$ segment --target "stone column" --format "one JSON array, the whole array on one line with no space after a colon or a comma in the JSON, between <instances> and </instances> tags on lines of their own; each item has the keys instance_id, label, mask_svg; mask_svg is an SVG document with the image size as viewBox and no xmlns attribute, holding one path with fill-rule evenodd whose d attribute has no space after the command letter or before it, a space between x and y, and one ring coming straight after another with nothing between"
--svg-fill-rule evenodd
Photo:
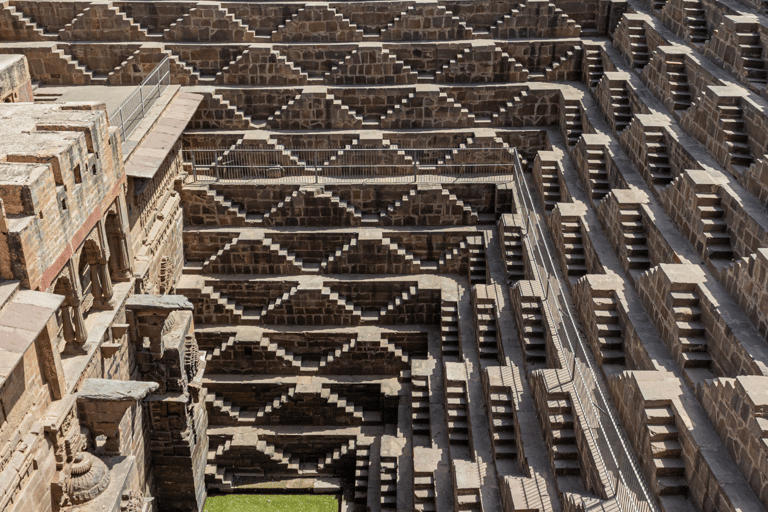
<instances>
[{"instance_id":1,"label":"stone column","mask_svg":"<svg viewBox=\"0 0 768 512\"><path fill-rule=\"evenodd\" d=\"M100 277L101 295L104 301L107 302L112 298L113 294L113 289L109 270L106 261L97 266L97 271Z\"/></svg>"},{"instance_id":2,"label":"stone column","mask_svg":"<svg viewBox=\"0 0 768 512\"><path fill-rule=\"evenodd\" d=\"M72 306L74 321L76 342L81 344L86 342L87 338L87 331L85 326L84 319L82 312L80 308L80 303L76 303L78 304Z\"/></svg>"}]
</instances>

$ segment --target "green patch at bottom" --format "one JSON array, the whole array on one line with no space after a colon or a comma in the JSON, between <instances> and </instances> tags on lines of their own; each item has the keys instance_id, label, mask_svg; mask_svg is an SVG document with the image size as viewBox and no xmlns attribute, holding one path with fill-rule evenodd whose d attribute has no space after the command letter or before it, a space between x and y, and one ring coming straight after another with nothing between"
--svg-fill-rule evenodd
<instances>
[{"instance_id":1,"label":"green patch at bottom","mask_svg":"<svg viewBox=\"0 0 768 512\"><path fill-rule=\"evenodd\" d=\"M324 495L234 495L208 496L203 512L338 512L338 500L332 496Z\"/></svg>"}]
</instances>

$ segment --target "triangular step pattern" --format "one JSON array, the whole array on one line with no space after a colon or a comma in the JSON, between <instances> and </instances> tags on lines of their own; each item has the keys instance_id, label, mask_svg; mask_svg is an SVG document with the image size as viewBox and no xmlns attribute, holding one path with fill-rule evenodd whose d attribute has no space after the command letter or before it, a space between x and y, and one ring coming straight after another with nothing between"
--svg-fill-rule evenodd
<instances>
[{"instance_id":1,"label":"triangular step pattern","mask_svg":"<svg viewBox=\"0 0 768 512\"><path fill-rule=\"evenodd\" d=\"M582 28L566 14L552 3L545 0L527 0L502 18L491 29L491 34L494 39L499 39L556 37L560 38L569 37L579 37Z\"/></svg>"},{"instance_id":2,"label":"triangular step pattern","mask_svg":"<svg viewBox=\"0 0 768 512\"><path fill-rule=\"evenodd\" d=\"M303 92L290 101L268 119L267 124L270 128L281 130L311 130L315 129L332 130L362 129L363 119L338 100L323 87L306 87Z\"/></svg>"},{"instance_id":3,"label":"triangular step pattern","mask_svg":"<svg viewBox=\"0 0 768 512\"><path fill-rule=\"evenodd\" d=\"M467 26L463 21L435 1L426 1L410 6L382 31L381 38L385 41L424 41L472 39L472 28Z\"/></svg>"},{"instance_id":4,"label":"triangular step pattern","mask_svg":"<svg viewBox=\"0 0 768 512\"><path fill-rule=\"evenodd\" d=\"M363 40L363 30L358 30L355 25L338 13L326 3L308 3L281 26L272 33L272 42L351 42Z\"/></svg>"},{"instance_id":5,"label":"triangular step pattern","mask_svg":"<svg viewBox=\"0 0 768 512\"><path fill-rule=\"evenodd\" d=\"M197 5L162 32L163 40L177 42L193 42L197 43L210 42L234 42L239 43L256 41L256 35L250 28L226 10L215 5Z\"/></svg>"},{"instance_id":6,"label":"triangular step pattern","mask_svg":"<svg viewBox=\"0 0 768 512\"><path fill-rule=\"evenodd\" d=\"M379 46L368 48L360 48L352 52L342 63L332 68L328 76L328 83L336 85L395 85L416 84L418 80L418 74L399 60L387 50Z\"/></svg>"},{"instance_id":7,"label":"triangular step pattern","mask_svg":"<svg viewBox=\"0 0 768 512\"><path fill-rule=\"evenodd\" d=\"M144 41L149 39L147 31L109 2L93 2L68 24L59 31L59 39L66 41Z\"/></svg>"},{"instance_id":8,"label":"triangular step pattern","mask_svg":"<svg viewBox=\"0 0 768 512\"><path fill-rule=\"evenodd\" d=\"M475 127L475 117L459 103L445 93L441 92L437 86L420 86L416 92L411 94L398 105L389 110L381 122L382 129L398 129L431 128L439 129Z\"/></svg>"},{"instance_id":9,"label":"triangular step pattern","mask_svg":"<svg viewBox=\"0 0 768 512\"><path fill-rule=\"evenodd\" d=\"M527 80L528 72L521 64L493 44L479 43L460 51L457 56L436 73L435 78L436 83L477 83L500 82L523 82Z\"/></svg>"},{"instance_id":10,"label":"triangular step pattern","mask_svg":"<svg viewBox=\"0 0 768 512\"><path fill-rule=\"evenodd\" d=\"M236 59L221 70L217 77L217 83L227 85L252 85L256 86L287 85L303 85L307 83L308 77L305 73L277 51L269 48L254 48L246 50Z\"/></svg>"}]
</instances>

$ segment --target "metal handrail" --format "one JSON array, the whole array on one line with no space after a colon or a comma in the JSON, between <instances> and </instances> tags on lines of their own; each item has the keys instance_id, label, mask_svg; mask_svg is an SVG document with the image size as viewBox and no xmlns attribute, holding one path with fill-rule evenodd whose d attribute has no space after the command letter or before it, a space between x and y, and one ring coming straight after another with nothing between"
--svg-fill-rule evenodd
<instances>
[{"instance_id":1,"label":"metal handrail","mask_svg":"<svg viewBox=\"0 0 768 512\"><path fill-rule=\"evenodd\" d=\"M513 155L510 147L480 148L427 148L361 147L338 149L291 149L282 147L266 148L247 147L238 144L229 148L192 148L183 151L185 163L191 169L190 178L194 181L225 181L229 183L267 181L318 183L325 181L338 183L347 180L408 180L424 182L467 178L497 181L508 181L513 171Z\"/></svg>"},{"instance_id":2,"label":"metal handrail","mask_svg":"<svg viewBox=\"0 0 768 512\"><path fill-rule=\"evenodd\" d=\"M604 468L615 476L615 483L608 479L609 490L621 510L641 511L658 512L658 507L650 492L624 432L606 398L606 393L590 359L583 339L580 335L559 279L549 246L545 236L528 187L524 186L524 177L518 151L514 148L514 179L520 200L517 210L525 216L526 222L524 237L532 237L535 262L531 265L546 297L542 302L550 318L555 318L550 309L550 303L554 301L562 328L562 333L571 352L564 350L560 332L552 332L553 340L567 360L565 368L573 382L577 376L588 391L595 392L600 403L595 403L590 392L583 400L574 383L574 395L588 419L596 421L598 430L604 436L596 437L593 428L586 429L586 433L598 449L596 454ZM585 365L589 371L587 377L582 370ZM620 481L625 495L620 497ZM607 418L607 426L601 419L601 415ZM553 289L552 279L556 282L557 290ZM614 448L608 437L618 445ZM606 463L606 458L611 464L610 468ZM542 276L539 266L546 275Z\"/></svg>"},{"instance_id":3,"label":"metal handrail","mask_svg":"<svg viewBox=\"0 0 768 512\"><path fill-rule=\"evenodd\" d=\"M132 134L151 106L162 94L170 84L170 62L167 55L128 97L123 102L111 118L112 126L120 127L121 141L125 141Z\"/></svg>"}]
</instances>

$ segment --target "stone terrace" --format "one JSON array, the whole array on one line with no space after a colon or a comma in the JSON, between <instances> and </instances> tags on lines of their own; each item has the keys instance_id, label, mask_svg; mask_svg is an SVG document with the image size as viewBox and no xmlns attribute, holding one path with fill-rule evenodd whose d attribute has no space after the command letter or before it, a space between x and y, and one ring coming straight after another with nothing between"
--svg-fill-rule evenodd
<instances>
[{"instance_id":1,"label":"stone terrace","mask_svg":"<svg viewBox=\"0 0 768 512\"><path fill-rule=\"evenodd\" d=\"M768 19L765 4L750 0L491 1L401 0L326 2L179 2L10 0L0 10L0 54L25 54L37 103L49 101L58 88L137 85L163 59L189 113L175 132L174 169L158 179L164 211L141 233L156 240L167 209L184 252L158 289L186 297L184 317L204 363L195 381L203 440L189 456L201 474L202 496L282 486L338 495L344 511L429 511L628 510L627 493L642 511L765 510L768 506L767 444L768 290ZM2 197L10 228L21 222L34 158L8 158ZM343 170L364 168L354 156L364 150L376 155L376 177L337 179ZM160 243L144 248L145 267L162 266ZM615 417L626 447L606 449ZM465 172L469 165L506 165L499 175ZM236 156L254 154L267 173L259 176ZM159 198L130 214L143 224ZM614 458L626 457L639 469L618 471ZM21 512L21 506L0 501L0 511ZM513 169L515 148L521 159L521 174ZM45 138L40 123L29 137ZM39 279L27 262L30 284ZM529 206L541 222L529 223ZM595 380L606 398L596 398Z\"/></svg>"}]
</instances>

